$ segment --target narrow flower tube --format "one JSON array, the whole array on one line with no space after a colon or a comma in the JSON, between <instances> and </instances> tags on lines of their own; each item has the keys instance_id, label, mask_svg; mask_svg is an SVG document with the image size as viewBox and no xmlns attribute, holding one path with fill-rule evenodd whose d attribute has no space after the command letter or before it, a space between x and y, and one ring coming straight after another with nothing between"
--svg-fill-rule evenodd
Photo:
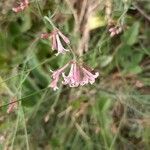
<instances>
[{"instance_id":1,"label":"narrow flower tube","mask_svg":"<svg viewBox=\"0 0 150 150\"><path fill-rule=\"evenodd\" d=\"M81 81L79 80L81 80L80 75L80 68L77 64L76 62L72 62L70 71L67 77L64 73L63 76L64 79L63 84L67 85L67 84L71 87L78 87L79 86Z\"/></svg>"},{"instance_id":2,"label":"narrow flower tube","mask_svg":"<svg viewBox=\"0 0 150 150\"><path fill-rule=\"evenodd\" d=\"M63 33L59 31L61 30L56 29L50 33L45 33L41 34L41 38L44 39L46 39L50 37L51 39L52 44L52 48L53 50L57 50L56 56L60 54L64 54L66 51L70 51L69 50L64 48L62 43L61 40L65 41L64 42L64 43L69 44L70 42L68 38L63 34L61 34Z\"/></svg>"},{"instance_id":3,"label":"narrow flower tube","mask_svg":"<svg viewBox=\"0 0 150 150\"><path fill-rule=\"evenodd\" d=\"M52 81L49 86L50 87L54 90L54 91L58 89L58 88L57 84L60 77L60 76L63 72L68 66L70 64L67 63L66 65L59 69L55 71L51 71L53 72L52 75Z\"/></svg>"},{"instance_id":4,"label":"narrow flower tube","mask_svg":"<svg viewBox=\"0 0 150 150\"><path fill-rule=\"evenodd\" d=\"M92 84L96 81L95 80L99 75L99 73L97 72L94 74L93 74L89 71L86 69L82 67L83 75L83 79L81 83L81 85L84 85L89 83Z\"/></svg>"},{"instance_id":5,"label":"narrow flower tube","mask_svg":"<svg viewBox=\"0 0 150 150\"><path fill-rule=\"evenodd\" d=\"M52 42L52 49L53 49L57 50L57 54L55 55L64 54L67 50L68 52L68 50L64 48L61 42L60 38L62 38L63 41L67 44L71 43L70 42L68 38L64 35L57 29L52 32L50 38L51 36Z\"/></svg>"},{"instance_id":6,"label":"narrow flower tube","mask_svg":"<svg viewBox=\"0 0 150 150\"><path fill-rule=\"evenodd\" d=\"M49 87L51 87L54 91L58 89L59 89L57 85L59 79L59 75L57 78L53 79L54 80L50 83Z\"/></svg>"},{"instance_id":7,"label":"narrow flower tube","mask_svg":"<svg viewBox=\"0 0 150 150\"><path fill-rule=\"evenodd\" d=\"M62 39L63 39L66 44L70 44L70 40L63 34L58 30L58 33Z\"/></svg>"},{"instance_id":8,"label":"narrow flower tube","mask_svg":"<svg viewBox=\"0 0 150 150\"><path fill-rule=\"evenodd\" d=\"M56 46L57 52L56 56L60 54L64 54L67 50L68 52L68 50L64 48L60 40L60 38L58 34L56 34ZM55 45L52 45L53 48Z\"/></svg>"}]
</instances>

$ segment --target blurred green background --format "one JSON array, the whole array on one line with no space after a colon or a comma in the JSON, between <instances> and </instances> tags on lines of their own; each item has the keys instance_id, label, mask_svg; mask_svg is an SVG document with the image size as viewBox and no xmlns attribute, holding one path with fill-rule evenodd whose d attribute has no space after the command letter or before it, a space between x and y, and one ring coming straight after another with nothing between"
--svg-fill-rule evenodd
<instances>
[{"instance_id":1,"label":"blurred green background","mask_svg":"<svg viewBox=\"0 0 150 150\"><path fill-rule=\"evenodd\" d=\"M0 150L68 150L148 150L150 146L150 81L150 49L149 45L150 39L150 4L148 0L112 0L112 6L111 16L115 22L120 21L124 27L123 32L111 38L108 31L105 10L105 0L98 0L94 2L87 0L38 0L30 1L29 7L20 13L15 13L11 10L15 1L11 0L1 0L0 3ZM76 53L80 53L79 48L81 44L82 50L88 46L88 50L84 52L80 59L100 73L100 77L97 79L95 84L76 88L70 88L59 84L59 90L54 92L48 86L51 80L50 74L50 69L55 70L62 66L71 59L71 55L63 55L55 56L56 52L51 49L51 41L38 38L42 32L52 32L52 26L43 18L46 16L51 19L56 26L71 40L71 46ZM18 102L18 106L14 113L7 114L8 104L15 98ZM94 3L98 6L92 15L87 10L95 6ZM77 26L75 18L80 20L80 24ZM81 15L84 5L85 7L83 15Z\"/></svg>"}]
</instances>

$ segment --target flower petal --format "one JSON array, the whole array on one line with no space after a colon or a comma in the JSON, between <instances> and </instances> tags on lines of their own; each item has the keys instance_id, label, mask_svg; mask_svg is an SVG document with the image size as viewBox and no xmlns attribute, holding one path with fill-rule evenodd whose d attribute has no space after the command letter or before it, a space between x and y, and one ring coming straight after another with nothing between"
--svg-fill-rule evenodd
<instances>
[{"instance_id":1,"label":"flower petal","mask_svg":"<svg viewBox=\"0 0 150 150\"><path fill-rule=\"evenodd\" d=\"M52 35L51 37L52 41L52 49L54 50L58 49L57 48L56 35Z\"/></svg>"},{"instance_id":2,"label":"flower petal","mask_svg":"<svg viewBox=\"0 0 150 150\"><path fill-rule=\"evenodd\" d=\"M56 55L60 54L61 52L63 54L67 51L69 51L65 49L62 44L58 35L59 34L56 35L57 47L58 53Z\"/></svg>"},{"instance_id":3,"label":"flower petal","mask_svg":"<svg viewBox=\"0 0 150 150\"><path fill-rule=\"evenodd\" d=\"M50 84L49 87L51 87L54 91L58 89L57 82L58 84L58 78L54 79Z\"/></svg>"},{"instance_id":4,"label":"flower petal","mask_svg":"<svg viewBox=\"0 0 150 150\"><path fill-rule=\"evenodd\" d=\"M59 31L58 32L58 33L62 39L63 39L65 43L70 44L70 40L64 35Z\"/></svg>"}]
</instances>

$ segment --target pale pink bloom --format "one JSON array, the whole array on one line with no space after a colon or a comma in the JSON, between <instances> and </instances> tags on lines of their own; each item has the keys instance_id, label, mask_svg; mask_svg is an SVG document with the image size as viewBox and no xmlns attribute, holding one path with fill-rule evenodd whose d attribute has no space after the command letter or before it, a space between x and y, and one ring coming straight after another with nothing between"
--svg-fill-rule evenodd
<instances>
[{"instance_id":1,"label":"pale pink bloom","mask_svg":"<svg viewBox=\"0 0 150 150\"><path fill-rule=\"evenodd\" d=\"M59 31L61 30L57 30L57 31L59 35L64 41L65 43L70 44L70 40L64 35Z\"/></svg>"},{"instance_id":2,"label":"pale pink bloom","mask_svg":"<svg viewBox=\"0 0 150 150\"><path fill-rule=\"evenodd\" d=\"M67 84L71 87L78 87L80 85L81 79L81 74L80 69L81 71L80 66L78 66L76 62L72 62L71 65L70 71L67 77L63 72L63 77L64 79L63 84L67 85L65 84Z\"/></svg>"},{"instance_id":3,"label":"pale pink bloom","mask_svg":"<svg viewBox=\"0 0 150 150\"><path fill-rule=\"evenodd\" d=\"M112 27L109 29L110 35L110 37L112 37L121 33L122 31L122 27Z\"/></svg>"},{"instance_id":4,"label":"pale pink bloom","mask_svg":"<svg viewBox=\"0 0 150 150\"><path fill-rule=\"evenodd\" d=\"M41 34L41 38L45 39L50 37L52 41L52 49L57 50L58 51L56 55L60 54L60 53L64 54L67 50L68 52L68 50L64 48L61 42L60 38L65 42L63 43L69 44L70 42L68 38L64 35L57 29L56 29L50 33L45 33Z\"/></svg>"},{"instance_id":5,"label":"pale pink bloom","mask_svg":"<svg viewBox=\"0 0 150 150\"><path fill-rule=\"evenodd\" d=\"M69 85L69 87L75 87L82 86L89 83L92 84L96 81L95 80L99 75L99 73L97 72L93 74L90 69L86 69L88 68L83 66L84 65L79 65L78 63L74 61L71 61L68 63L63 67L53 72L52 77L53 79L50 85L48 86L54 89L53 90L59 89L58 88L57 84L61 74L61 76L62 76L64 80L61 82L65 85ZM65 75L65 70L69 65L70 64L71 64L69 74L68 72L68 76Z\"/></svg>"},{"instance_id":6,"label":"pale pink bloom","mask_svg":"<svg viewBox=\"0 0 150 150\"><path fill-rule=\"evenodd\" d=\"M50 87L55 91L55 90L59 89L57 85L59 79L60 73L58 77L57 75L57 78L53 79L49 86Z\"/></svg>"},{"instance_id":7,"label":"pale pink bloom","mask_svg":"<svg viewBox=\"0 0 150 150\"><path fill-rule=\"evenodd\" d=\"M28 7L29 3L29 1L27 0L20 0L22 1L18 4L20 5L15 6L17 7L12 8L13 11L17 13L24 10Z\"/></svg>"},{"instance_id":8,"label":"pale pink bloom","mask_svg":"<svg viewBox=\"0 0 150 150\"><path fill-rule=\"evenodd\" d=\"M68 50L64 48L61 42L60 38L62 38L65 43L68 44L70 43L69 39L65 36L57 29L52 32L50 37L52 41L52 49L54 49L58 51L56 55L59 55L60 53L64 54L67 50L68 52Z\"/></svg>"},{"instance_id":9,"label":"pale pink bloom","mask_svg":"<svg viewBox=\"0 0 150 150\"><path fill-rule=\"evenodd\" d=\"M58 89L58 88L57 84L60 77L60 76L63 72L68 66L69 65L68 62L65 66L55 71L53 71L52 76L52 81L49 86L50 87L54 90L54 91Z\"/></svg>"},{"instance_id":10,"label":"pale pink bloom","mask_svg":"<svg viewBox=\"0 0 150 150\"><path fill-rule=\"evenodd\" d=\"M95 80L99 75L99 73L97 72L94 74L92 73L88 70L83 67L81 68L83 73L83 78L80 84L81 85L83 86L84 85L89 83L92 84L96 81Z\"/></svg>"},{"instance_id":11,"label":"pale pink bloom","mask_svg":"<svg viewBox=\"0 0 150 150\"><path fill-rule=\"evenodd\" d=\"M95 80L99 75L99 73L98 72L94 74L92 74L89 70L84 67L80 65L76 62L72 62L70 71L68 75L69 76L66 76L63 74L64 81L63 84L67 84L71 87L77 87L81 85L82 86L89 83L92 84L96 81Z\"/></svg>"}]
</instances>

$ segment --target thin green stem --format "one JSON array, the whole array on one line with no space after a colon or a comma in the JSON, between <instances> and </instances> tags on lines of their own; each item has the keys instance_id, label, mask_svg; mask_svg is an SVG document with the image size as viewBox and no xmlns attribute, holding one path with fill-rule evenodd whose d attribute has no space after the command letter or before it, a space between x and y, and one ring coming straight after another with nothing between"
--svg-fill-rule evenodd
<instances>
[{"instance_id":1,"label":"thin green stem","mask_svg":"<svg viewBox=\"0 0 150 150\"><path fill-rule=\"evenodd\" d=\"M77 57L75 53L69 44L68 45L68 46L70 50L71 54L72 52L73 60L75 60L76 62L77 58Z\"/></svg>"},{"instance_id":2,"label":"thin green stem","mask_svg":"<svg viewBox=\"0 0 150 150\"><path fill-rule=\"evenodd\" d=\"M17 113L17 121L16 122L14 131L12 140L10 148L10 150L13 150L14 143L17 132L19 123L20 116L19 115L19 110Z\"/></svg>"},{"instance_id":3,"label":"thin green stem","mask_svg":"<svg viewBox=\"0 0 150 150\"><path fill-rule=\"evenodd\" d=\"M24 73L28 73L28 74L35 69L44 64L48 62L53 60L54 58L55 60L55 56L52 57L47 59L43 61L43 62L36 66L32 68L25 71L24 72ZM22 72L21 72L17 74L4 80L1 82L0 81L0 86L2 86L2 83L9 81L9 80L18 76L22 74Z\"/></svg>"},{"instance_id":4,"label":"thin green stem","mask_svg":"<svg viewBox=\"0 0 150 150\"><path fill-rule=\"evenodd\" d=\"M46 16L44 16L44 19L48 21L52 26L54 29L58 29L57 28L54 24L51 19Z\"/></svg>"},{"instance_id":5,"label":"thin green stem","mask_svg":"<svg viewBox=\"0 0 150 150\"><path fill-rule=\"evenodd\" d=\"M22 116L23 120L24 128L25 135L26 139L25 137L26 141L26 144L27 150L31 149L29 148L29 144L27 131L26 123L24 111L21 105L21 109L23 117Z\"/></svg>"}]
</instances>

